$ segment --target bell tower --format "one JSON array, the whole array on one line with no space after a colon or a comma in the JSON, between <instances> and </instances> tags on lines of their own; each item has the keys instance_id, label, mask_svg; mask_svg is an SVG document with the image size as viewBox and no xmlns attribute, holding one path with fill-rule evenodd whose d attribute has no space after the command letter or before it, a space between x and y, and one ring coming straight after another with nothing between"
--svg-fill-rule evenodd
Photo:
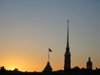
<instances>
[{"instance_id":1,"label":"bell tower","mask_svg":"<svg viewBox=\"0 0 100 75\"><path fill-rule=\"evenodd\" d=\"M67 43L65 55L64 66L64 71L71 69L71 56L69 44L69 20L67 20Z\"/></svg>"}]
</instances>

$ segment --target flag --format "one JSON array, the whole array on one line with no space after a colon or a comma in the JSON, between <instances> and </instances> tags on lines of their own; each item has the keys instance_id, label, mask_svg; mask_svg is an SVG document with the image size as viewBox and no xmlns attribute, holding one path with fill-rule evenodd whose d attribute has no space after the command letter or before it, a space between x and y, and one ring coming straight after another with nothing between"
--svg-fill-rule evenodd
<instances>
[{"instance_id":1,"label":"flag","mask_svg":"<svg viewBox=\"0 0 100 75\"><path fill-rule=\"evenodd\" d=\"M49 52L53 52L52 51L49 47Z\"/></svg>"}]
</instances>

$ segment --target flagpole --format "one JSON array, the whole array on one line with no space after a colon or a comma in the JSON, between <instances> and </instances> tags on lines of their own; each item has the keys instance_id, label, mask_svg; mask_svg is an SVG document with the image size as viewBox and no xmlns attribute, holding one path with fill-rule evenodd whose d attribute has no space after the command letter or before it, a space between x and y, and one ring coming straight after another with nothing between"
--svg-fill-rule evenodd
<instances>
[{"instance_id":1,"label":"flagpole","mask_svg":"<svg viewBox=\"0 0 100 75\"><path fill-rule=\"evenodd\" d=\"M50 53L49 52L51 52L53 51L49 48L48 48L48 62L50 62Z\"/></svg>"},{"instance_id":2,"label":"flagpole","mask_svg":"<svg viewBox=\"0 0 100 75\"><path fill-rule=\"evenodd\" d=\"M48 62L49 62L49 50L48 50ZM49 49L49 48L48 48Z\"/></svg>"}]
</instances>

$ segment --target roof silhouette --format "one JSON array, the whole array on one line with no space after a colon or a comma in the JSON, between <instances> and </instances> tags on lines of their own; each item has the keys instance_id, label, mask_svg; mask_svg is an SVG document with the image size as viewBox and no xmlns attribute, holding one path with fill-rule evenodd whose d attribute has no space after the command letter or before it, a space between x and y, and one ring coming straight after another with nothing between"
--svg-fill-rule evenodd
<instances>
[{"instance_id":1,"label":"roof silhouette","mask_svg":"<svg viewBox=\"0 0 100 75\"><path fill-rule=\"evenodd\" d=\"M47 62L47 64L43 71L44 72L52 72L52 67L51 67L49 62Z\"/></svg>"}]
</instances>

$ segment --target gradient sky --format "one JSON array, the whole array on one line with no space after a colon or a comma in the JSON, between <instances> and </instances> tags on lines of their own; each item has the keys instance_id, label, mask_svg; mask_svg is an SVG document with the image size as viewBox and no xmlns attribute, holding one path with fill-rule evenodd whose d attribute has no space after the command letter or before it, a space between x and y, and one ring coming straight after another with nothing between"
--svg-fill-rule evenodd
<instances>
[{"instance_id":1,"label":"gradient sky","mask_svg":"<svg viewBox=\"0 0 100 75\"><path fill-rule=\"evenodd\" d=\"M66 43L67 37L66 39L67 22L68 18L70 20L69 24L70 26L69 30L70 32L69 37L70 37L69 41L71 56L71 68L76 67L74 66L79 66L79 68L83 68L82 67L86 68L86 62L88 61L88 57L90 56L93 63L93 69L97 68L96 67L100 68L100 0L0 0L0 66L5 66L6 70L17 68L22 71L42 71L46 65L48 60L48 48L50 48L54 51L50 54L50 63L54 71L62 69L63 71L64 67L64 56L66 47Z\"/></svg>"}]
</instances>

